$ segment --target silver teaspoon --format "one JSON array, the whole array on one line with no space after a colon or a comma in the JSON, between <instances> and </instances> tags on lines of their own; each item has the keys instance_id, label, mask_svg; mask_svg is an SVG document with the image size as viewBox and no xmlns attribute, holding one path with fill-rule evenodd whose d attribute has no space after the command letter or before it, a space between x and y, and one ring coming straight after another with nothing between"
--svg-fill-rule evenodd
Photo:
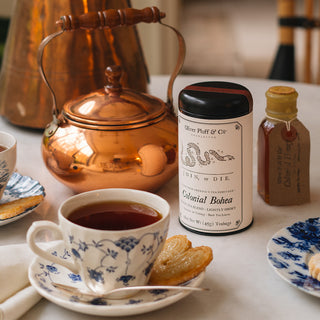
<instances>
[{"instance_id":1,"label":"silver teaspoon","mask_svg":"<svg viewBox=\"0 0 320 320\"><path fill-rule=\"evenodd\" d=\"M115 295L115 294L128 292L132 291L149 290L171 290L192 291L207 291L210 289L208 288L193 287L183 286L139 286L125 287L114 289L110 291L103 294L92 292L87 291L71 286L66 285L59 283L52 282L51 284L55 287L69 294L75 294L79 296L79 298L90 299L98 298L119 299L119 295Z\"/></svg>"}]
</instances>

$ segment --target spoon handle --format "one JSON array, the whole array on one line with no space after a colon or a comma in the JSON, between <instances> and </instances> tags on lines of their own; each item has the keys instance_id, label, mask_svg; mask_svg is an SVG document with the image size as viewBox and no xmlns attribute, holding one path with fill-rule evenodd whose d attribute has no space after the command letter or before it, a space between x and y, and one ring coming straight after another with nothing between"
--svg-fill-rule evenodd
<instances>
[{"instance_id":1,"label":"spoon handle","mask_svg":"<svg viewBox=\"0 0 320 320\"><path fill-rule=\"evenodd\" d=\"M96 292L91 292L76 288L76 287L66 285L59 283L52 282L51 284L56 288L57 288L70 294L70 293L75 294L79 294L83 296L81 297L96 298L107 298L112 294L126 291L149 290L171 290L194 291L205 291L210 290L207 288L194 287L182 286L162 286L164 285L156 286L140 286L126 287L114 289L104 294L94 293Z\"/></svg>"}]
</instances>

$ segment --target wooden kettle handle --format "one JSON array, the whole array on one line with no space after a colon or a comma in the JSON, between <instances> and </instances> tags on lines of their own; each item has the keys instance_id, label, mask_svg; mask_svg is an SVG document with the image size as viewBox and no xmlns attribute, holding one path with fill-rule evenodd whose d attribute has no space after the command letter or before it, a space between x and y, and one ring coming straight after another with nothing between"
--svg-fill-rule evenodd
<instances>
[{"instance_id":1,"label":"wooden kettle handle","mask_svg":"<svg viewBox=\"0 0 320 320\"><path fill-rule=\"evenodd\" d=\"M44 38L39 46L37 58L39 70L43 80L51 93L53 106L53 120L52 122L53 128L56 128L60 122L59 117L59 111L57 107L55 94L51 86L48 81L43 68L43 55L44 49L48 43L65 32L82 29L86 30L90 30L106 28L112 28L120 26L130 26L142 22L148 23L157 22L171 29L176 33L179 43L179 48L178 59L175 68L170 77L167 92L167 105L170 111L174 114L173 105L173 83L182 68L185 57L186 48L184 39L178 30L171 26L162 23L161 20L165 17L165 13L161 12L157 7L148 7L143 9L135 9L131 8L119 9L111 9L95 12L89 12L78 16L74 15L67 15L63 16L56 23L62 29ZM48 129L48 135L51 135L54 129Z\"/></svg>"},{"instance_id":2,"label":"wooden kettle handle","mask_svg":"<svg viewBox=\"0 0 320 320\"><path fill-rule=\"evenodd\" d=\"M140 9L127 8L123 9L110 9L102 11L86 13L78 16L74 15L66 15L61 17L59 21L55 22L64 30L74 30L78 29L91 30L99 28L111 28L119 26L128 26L136 24L140 22L150 23L153 22L159 22L165 17L165 13L161 12L157 7L146 7L148 8Z\"/></svg>"}]
</instances>

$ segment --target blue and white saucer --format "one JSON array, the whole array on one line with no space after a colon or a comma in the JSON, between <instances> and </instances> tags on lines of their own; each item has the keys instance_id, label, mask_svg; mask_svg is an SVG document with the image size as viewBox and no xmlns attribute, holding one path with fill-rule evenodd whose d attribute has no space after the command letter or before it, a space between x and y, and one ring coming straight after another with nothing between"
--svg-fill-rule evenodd
<instances>
[{"instance_id":1,"label":"blue and white saucer","mask_svg":"<svg viewBox=\"0 0 320 320\"><path fill-rule=\"evenodd\" d=\"M283 279L299 289L309 294L320 297L320 282L309 275L308 262L312 255L320 252L320 218L311 218L303 222L298 222L277 232L269 241L267 247L268 255L268 259L271 265L279 276Z\"/></svg>"},{"instance_id":2,"label":"blue and white saucer","mask_svg":"<svg viewBox=\"0 0 320 320\"><path fill-rule=\"evenodd\" d=\"M77 295L69 295L53 286L51 282L61 283L67 285L76 287L85 290L86 288L79 275L73 274L68 269L37 256L32 262L29 268L29 279L31 284L38 292L41 295L50 301L58 305L71 310L86 314L104 316L125 316L141 314L156 310L172 304L189 295L191 291L158 290L141 291L132 297L119 300L96 298L90 301L86 302L81 301ZM65 248L62 242L61 242L47 250L53 254L67 260L71 259L71 255ZM184 285L195 287L200 285L204 278L204 272L197 277L193 279Z\"/></svg>"},{"instance_id":3,"label":"blue and white saucer","mask_svg":"<svg viewBox=\"0 0 320 320\"><path fill-rule=\"evenodd\" d=\"M0 204L5 203L22 198L28 197L30 196L41 195L45 196L45 191L43 186L38 182L27 176L23 176L16 172L14 172L11 177L5 189L2 197L0 201ZM32 212L38 205L28 208L28 209L16 216L6 219L0 219L0 226L5 225L12 222L22 218Z\"/></svg>"}]
</instances>

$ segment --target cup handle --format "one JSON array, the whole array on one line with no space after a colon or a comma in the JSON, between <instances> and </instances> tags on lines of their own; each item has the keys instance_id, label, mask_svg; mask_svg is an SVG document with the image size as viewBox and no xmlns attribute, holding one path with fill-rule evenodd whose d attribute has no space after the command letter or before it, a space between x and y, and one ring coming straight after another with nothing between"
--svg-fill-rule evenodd
<instances>
[{"instance_id":1,"label":"cup handle","mask_svg":"<svg viewBox=\"0 0 320 320\"><path fill-rule=\"evenodd\" d=\"M50 221L37 221L32 224L27 233L27 242L31 250L37 255L45 259L63 266L67 268L74 273L77 274L79 273L79 268L73 263L63 260L63 259L53 255L47 251L40 248L36 243L35 239L38 233L42 231L52 231L56 236L57 234L60 238L64 238L63 237L60 227L56 224Z\"/></svg>"}]
</instances>

